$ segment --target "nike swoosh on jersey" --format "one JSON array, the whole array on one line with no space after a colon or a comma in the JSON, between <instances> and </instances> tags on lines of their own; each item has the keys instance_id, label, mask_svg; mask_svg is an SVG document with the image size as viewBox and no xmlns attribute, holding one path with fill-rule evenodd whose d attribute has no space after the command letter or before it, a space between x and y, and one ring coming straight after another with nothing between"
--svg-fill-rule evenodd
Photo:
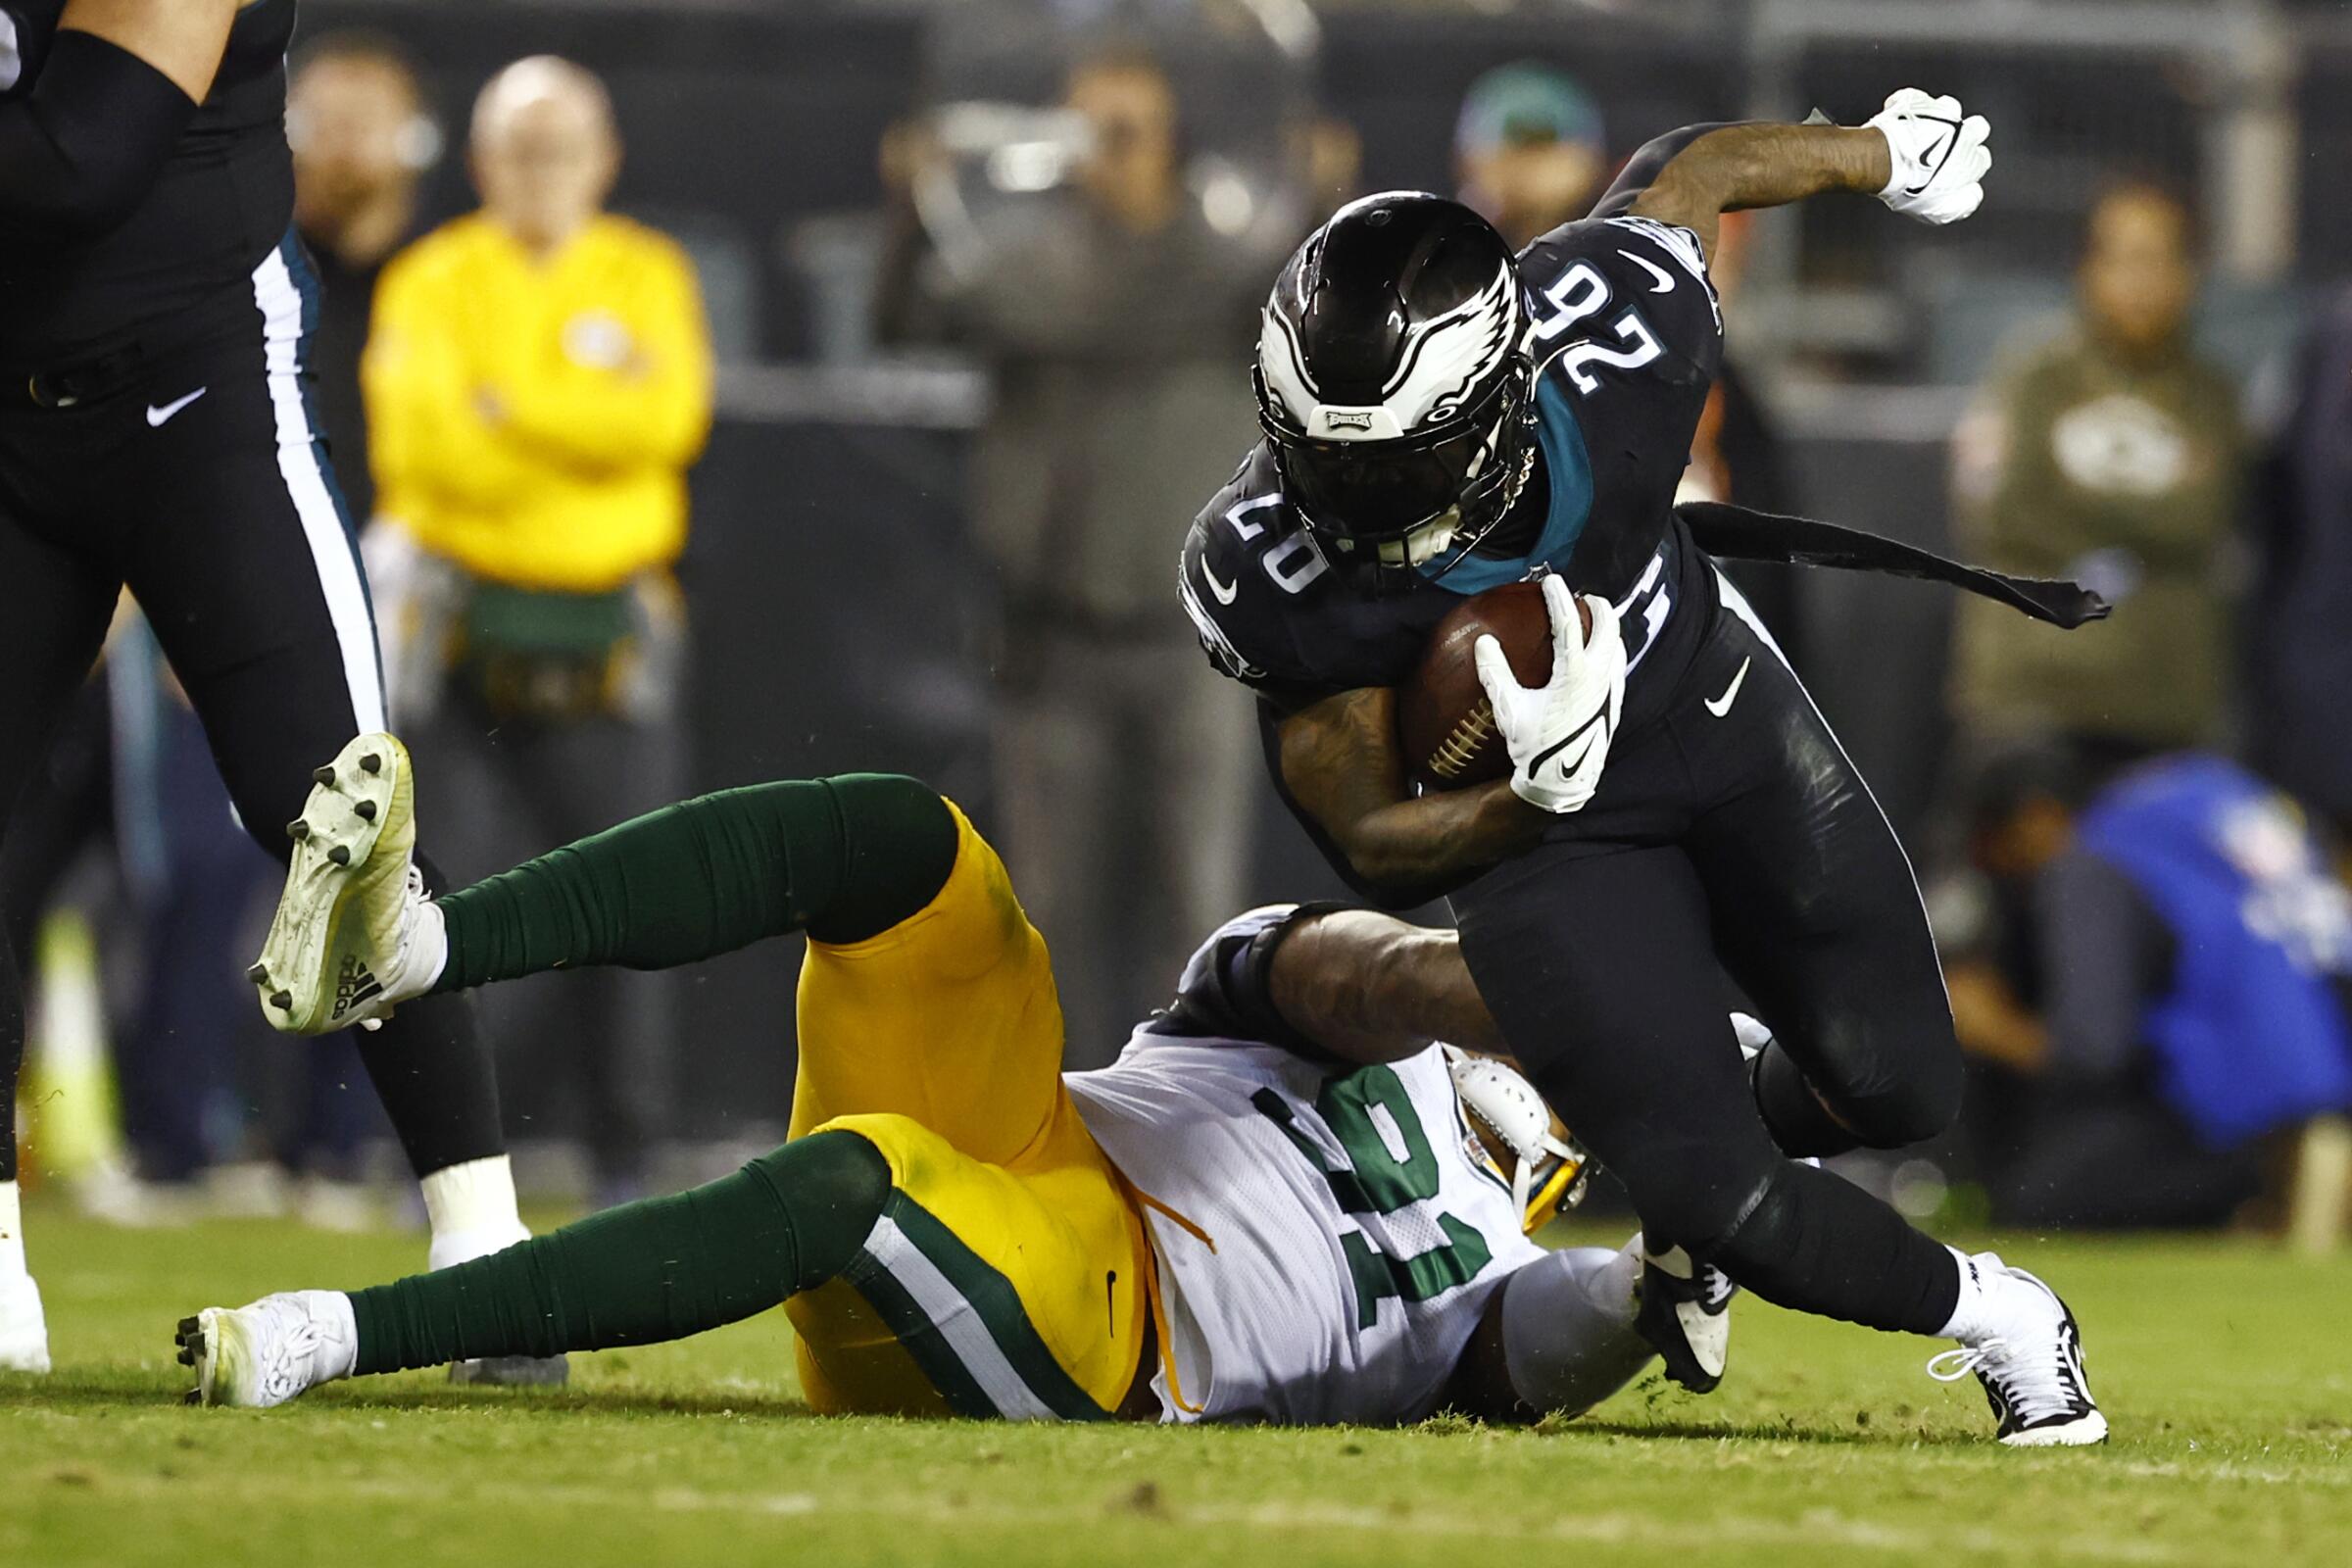
<instances>
[{"instance_id":1,"label":"nike swoosh on jersey","mask_svg":"<svg viewBox=\"0 0 2352 1568\"><path fill-rule=\"evenodd\" d=\"M1742 685L1752 660L1752 656L1745 658L1729 685L1718 699L1708 700L1703 704L1713 716L1720 718L1728 714Z\"/></svg>"},{"instance_id":2,"label":"nike swoosh on jersey","mask_svg":"<svg viewBox=\"0 0 2352 1568\"><path fill-rule=\"evenodd\" d=\"M1650 274L1655 281L1649 291L1654 294L1663 294L1672 291L1676 285L1674 277L1664 270L1645 258L1621 248L1617 254L1638 265Z\"/></svg>"},{"instance_id":3,"label":"nike swoosh on jersey","mask_svg":"<svg viewBox=\"0 0 2352 1568\"><path fill-rule=\"evenodd\" d=\"M1238 596L1238 581L1229 586L1219 581L1214 575L1203 555L1200 563L1202 575L1220 605L1231 606Z\"/></svg>"},{"instance_id":4,"label":"nike swoosh on jersey","mask_svg":"<svg viewBox=\"0 0 2352 1568\"><path fill-rule=\"evenodd\" d=\"M202 386L190 393L166 405L161 406L149 405L145 411L147 422L151 428L160 427L182 410L205 395L210 389Z\"/></svg>"}]
</instances>

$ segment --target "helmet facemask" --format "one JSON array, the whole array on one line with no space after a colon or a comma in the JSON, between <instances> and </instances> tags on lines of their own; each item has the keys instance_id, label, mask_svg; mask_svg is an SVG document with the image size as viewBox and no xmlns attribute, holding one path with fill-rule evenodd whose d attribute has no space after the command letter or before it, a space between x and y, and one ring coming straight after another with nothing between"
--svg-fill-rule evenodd
<instances>
[{"instance_id":1,"label":"helmet facemask","mask_svg":"<svg viewBox=\"0 0 2352 1568\"><path fill-rule=\"evenodd\" d=\"M1379 439L1337 440L1318 437L1301 428L1268 387L1262 368L1253 372L1262 425L1274 452L1286 496L1328 560L1389 588L1442 577L1494 531L1520 498L1531 475L1536 449L1532 364L1514 350L1462 413L1404 434Z\"/></svg>"}]
</instances>

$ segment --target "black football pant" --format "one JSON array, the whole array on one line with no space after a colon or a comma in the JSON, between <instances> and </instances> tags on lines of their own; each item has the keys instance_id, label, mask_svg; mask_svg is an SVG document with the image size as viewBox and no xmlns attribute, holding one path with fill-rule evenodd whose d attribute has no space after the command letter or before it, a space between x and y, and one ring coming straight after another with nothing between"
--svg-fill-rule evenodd
<instances>
[{"instance_id":1,"label":"black football pant","mask_svg":"<svg viewBox=\"0 0 2352 1568\"><path fill-rule=\"evenodd\" d=\"M354 537L311 407L301 362L317 314L316 282L290 243L257 268L251 289L191 314L170 347L131 344L70 366L0 367L0 835L50 736L98 657L122 588L136 598L197 714L243 824L271 856L287 858L284 824L300 811L315 769L357 733L384 725L373 627ZM494 1075L464 998L409 1003L383 1030L358 1037L365 1064L418 1174L503 1152ZM15 1176L14 1092L25 1045L22 976L0 943L0 1181Z\"/></svg>"},{"instance_id":2,"label":"black football pant","mask_svg":"<svg viewBox=\"0 0 2352 1568\"><path fill-rule=\"evenodd\" d=\"M1957 1112L1963 1071L1935 950L1907 858L1851 762L1761 628L1726 584L1721 603L1684 606L1714 620L1683 672L1662 715L1620 737L1593 801L1540 846L1454 896L1464 956L1513 1051L1588 1149L1625 1183L1647 1236L1711 1257L1740 1284L1783 1305L1881 1327L1932 1333L1950 1319L1958 1284L1949 1254L1874 1198L1791 1157L1907 1144L1938 1132ZM1743 1064L1727 1014L1730 976L1778 1038L1752 1069Z\"/></svg>"}]
</instances>

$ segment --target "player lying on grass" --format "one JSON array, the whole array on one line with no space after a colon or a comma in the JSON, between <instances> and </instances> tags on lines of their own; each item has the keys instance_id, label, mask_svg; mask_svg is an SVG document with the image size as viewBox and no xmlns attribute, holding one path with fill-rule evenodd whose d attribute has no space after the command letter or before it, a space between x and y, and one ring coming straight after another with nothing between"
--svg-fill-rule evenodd
<instances>
[{"instance_id":1,"label":"player lying on grass","mask_svg":"<svg viewBox=\"0 0 2352 1568\"><path fill-rule=\"evenodd\" d=\"M1197 953L1171 1008L1140 1027L1113 1067L1062 1076L1062 1024L1044 942L1025 918L997 856L954 807L912 779L867 775L746 788L674 805L432 903L414 890L406 756L389 736L351 747L312 797L281 910L254 978L279 1026L313 1033L379 1016L406 1000L558 967L678 965L796 931L809 938L799 986L799 1072L788 1143L710 1186L611 1210L485 1259L352 1294L305 1290L185 1319L178 1340L205 1403L274 1406L324 1381L486 1355L598 1348L680 1338L787 1304L808 1402L820 1411L1055 1418L1391 1423L1450 1407L1502 1420L1585 1409L1628 1382L1655 1353L1637 1321L1638 1250L1540 1250L1524 1234L1556 1207L1582 1164L1531 1089L1507 1066L1431 1042L1484 1043L1493 1033L1450 937L1365 910L1273 906L1227 923Z\"/></svg>"}]
</instances>

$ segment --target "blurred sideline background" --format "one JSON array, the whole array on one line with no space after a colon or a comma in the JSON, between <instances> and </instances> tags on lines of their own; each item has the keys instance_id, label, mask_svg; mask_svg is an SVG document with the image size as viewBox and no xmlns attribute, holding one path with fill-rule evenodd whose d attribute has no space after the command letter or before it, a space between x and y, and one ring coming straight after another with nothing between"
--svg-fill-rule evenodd
<instances>
[{"instance_id":1,"label":"blurred sideline background","mask_svg":"<svg viewBox=\"0 0 2352 1568\"><path fill-rule=\"evenodd\" d=\"M2057 411L2059 466L2086 443L2121 470L2102 509L2095 475L2068 469L2046 530L2029 493L2008 528L2069 539L2047 571L2098 555L2122 593L2181 562L2217 609L2217 711L2187 735L2135 734L2063 712L2003 715L1955 704L1953 597L1930 586L1821 572L1758 584L1802 671L1923 868L1988 1075L1964 1137L1864 1178L1894 1183L1909 1208L2001 1213L2021 1143L2138 1097L2133 1171L2230 1159L2180 1205L2113 1222L2214 1223L2344 1180L2326 1103L2302 1103L2227 1150L2153 1088L2150 1060L2106 1061L2090 1085L2050 1031L2036 880L2120 767L2183 748L2269 764L2264 732L2314 716L2260 703L2247 608L2329 560L2280 519L2326 513L2279 476L2352 446L2303 385L2352 275L2352 9L2331 0L306 0L296 65L328 39L405 64L417 92L392 122L415 195L402 242L476 206L466 152L475 94L514 60L558 53L603 79L621 150L612 208L676 240L693 265L716 373L682 556L647 562L613 640L662 676L649 710L612 701L615 766L645 761L647 798L850 769L908 770L940 785L1007 845L1073 991L1072 1064L1104 1061L1216 910L1337 891L1259 776L1246 704L1211 685L1172 592L1181 534L1251 438L1246 364L1255 301L1288 247L1347 197L1397 185L1461 191L1481 151L1590 144L1598 184L1647 137L1693 121L1825 114L1854 124L1902 84L1954 94L1993 122L1997 164L1976 220L1931 232L1850 200L1759 217L1740 229L1725 291L1736 389L1693 482L1944 549L1993 555L2004 533L1969 529L2030 440L2026 412L1955 471L1954 433L2006 416L2004 370L2069 333L2091 212L2118 179L2147 180L2181 219L2147 241L2194 263L2188 338L2229 389L2230 412L2146 389L2181 344L2122 360L2097 396L2140 400L2094 430ZM125 1223L295 1202L323 1223L368 1223L383 1200L364 1077L333 1055L300 1088L234 983L203 1020L160 1018L138 999L158 958L157 861L135 781L164 778L140 656L119 643L63 793L110 817L35 879L47 890L29 1131L36 1167ZM792 954L761 950L699 968L654 1000L585 1094L571 1035L535 1026L536 1001L493 1010L520 1179L548 1195L610 1198L681 1183L780 1136L791 1085ZM515 735L551 714L485 714L456 704L429 718L513 767L470 770L419 739L420 808L437 827L466 822L473 877L557 843ZM2348 955L2325 759L2284 779L2317 808L2284 818L2307 972L2328 987ZM233 894L159 916L258 941L270 890L250 866L189 864L177 879ZM1182 774L1165 801L1117 765L1197 679L1203 741L1146 772ZM2174 557L2106 517L2172 500L2147 476L2171 464L2212 479ZM1095 873L1050 862L1038 819L1083 841ZM2172 980L2116 982L2136 1032ZM1147 146L1164 133L1176 186L1154 204ZM2208 454L2193 440L2226 416L2245 433ZM102 1093L116 1058L128 1142ZM2107 949L2066 962L2139 964L2147 955ZM1181 816L1174 843L1129 843ZM1131 914L1134 942L1094 941Z\"/></svg>"}]
</instances>

